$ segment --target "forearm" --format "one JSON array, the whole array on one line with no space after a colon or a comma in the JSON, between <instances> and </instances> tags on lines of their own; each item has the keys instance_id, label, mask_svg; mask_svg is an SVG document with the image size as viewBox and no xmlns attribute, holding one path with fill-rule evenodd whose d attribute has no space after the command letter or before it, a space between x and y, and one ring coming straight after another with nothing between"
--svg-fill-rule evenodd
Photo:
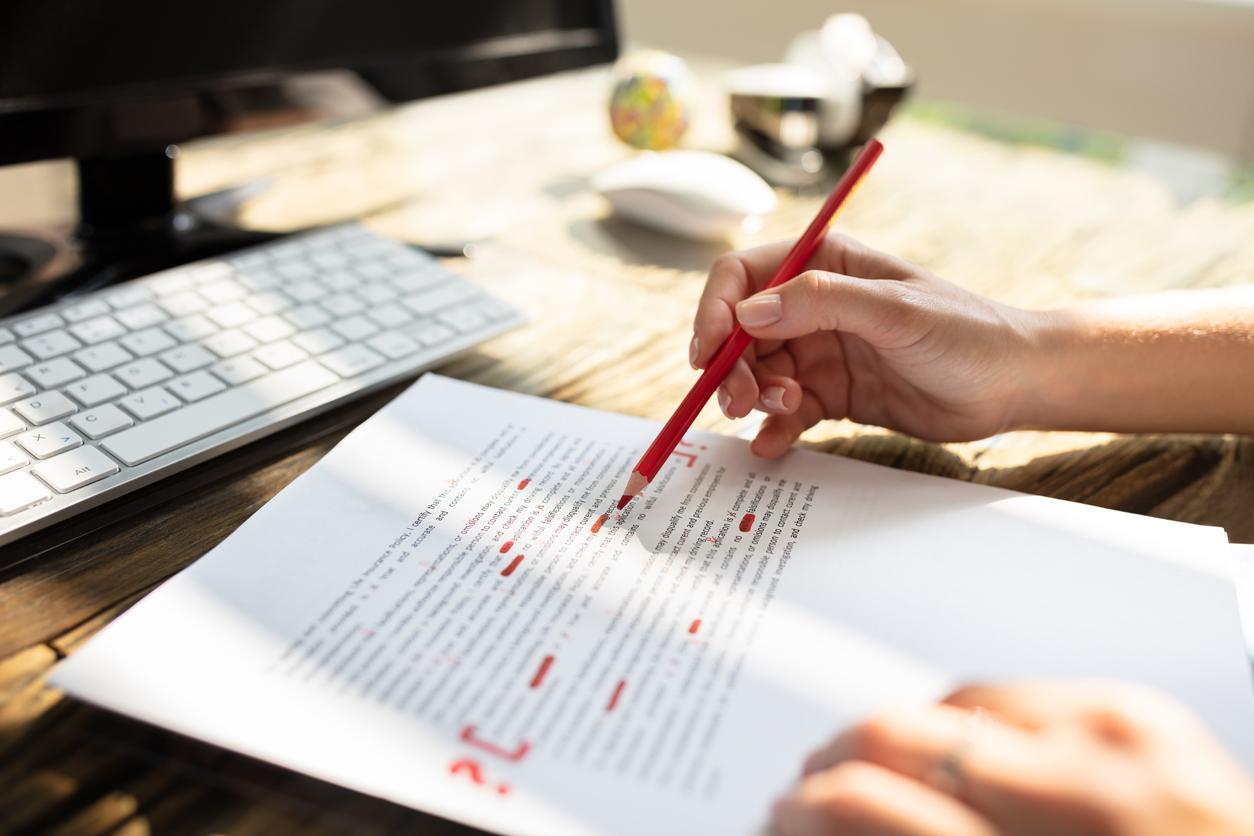
<instances>
[{"instance_id":1,"label":"forearm","mask_svg":"<svg viewBox=\"0 0 1254 836\"><path fill-rule=\"evenodd\" d=\"M1015 410L1015 424L1021 428L1131 432L1217 432L1254 433L1254 285L1223 289L1177 292L1090 302L1063 309L1027 314L1028 349Z\"/></svg>"}]
</instances>

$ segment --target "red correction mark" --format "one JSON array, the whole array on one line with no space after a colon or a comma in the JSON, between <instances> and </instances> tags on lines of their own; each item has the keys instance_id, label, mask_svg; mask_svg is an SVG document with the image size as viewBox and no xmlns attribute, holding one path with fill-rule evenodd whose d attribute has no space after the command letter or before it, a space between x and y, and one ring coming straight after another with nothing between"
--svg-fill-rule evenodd
<instances>
[{"instance_id":1,"label":"red correction mark","mask_svg":"<svg viewBox=\"0 0 1254 836\"><path fill-rule=\"evenodd\" d=\"M676 451L672 455L686 458L688 461L687 467L691 469L694 465L697 458L697 455L693 453L687 453Z\"/></svg>"},{"instance_id":2,"label":"red correction mark","mask_svg":"<svg viewBox=\"0 0 1254 836\"><path fill-rule=\"evenodd\" d=\"M743 532L748 532L751 530L755 520L755 514L745 514L742 518L739 524L739 530Z\"/></svg>"},{"instance_id":3,"label":"red correction mark","mask_svg":"<svg viewBox=\"0 0 1254 836\"><path fill-rule=\"evenodd\" d=\"M689 634L696 634L700 627L701 623L701 619L696 619L692 621L692 622L688 630Z\"/></svg>"},{"instance_id":4,"label":"red correction mark","mask_svg":"<svg viewBox=\"0 0 1254 836\"><path fill-rule=\"evenodd\" d=\"M506 568L501 571L500 575L507 577L511 575L520 564L525 556L520 554L514 558L510 564Z\"/></svg>"},{"instance_id":5,"label":"red correction mark","mask_svg":"<svg viewBox=\"0 0 1254 836\"><path fill-rule=\"evenodd\" d=\"M514 545L514 541L506 541L506 542L502 544L499 551L503 554L509 552Z\"/></svg>"},{"instance_id":6,"label":"red correction mark","mask_svg":"<svg viewBox=\"0 0 1254 836\"><path fill-rule=\"evenodd\" d=\"M626 685L625 680L620 680L618 683L606 708L606 712L612 712L618 704L621 695Z\"/></svg>"},{"instance_id":7,"label":"red correction mark","mask_svg":"<svg viewBox=\"0 0 1254 836\"><path fill-rule=\"evenodd\" d=\"M465 759L454 762L449 769L452 774L457 774L460 772L468 772L471 780L476 784L482 786L486 783L483 777L481 768L477 762L468 759ZM499 794L504 795L509 792L509 786L505 784L496 784L495 789Z\"/></svg>"},{"instance_id":8,"label":"red correction mark","mask_svg":"<svg viewBox=\"0 0 1254 836\"><path fill-rule=\"evenodd\" d=\"M545 656L535 676L529 686L534 689L540 687L543 681L551 667L554 661L555 656L550 655Z\"/></svg>"},{"instance_id":9,"label":"red correction mark","mask_svg":"<svg viewBox=\"0 0 1254 836\"><path fill-rule=\"evenodd\" d=\"M591 527L591 532L595 534L599 532L604 524L609 520L609 514L601 514Z\"/></svg>"},{"instance_id":10,"label":"red correction mark","mask_svg":"<svg viewBox=\"0 0 1254 836\"><path fill-rule=\"evenodd\" d=\"M519 482L517 486L517 490L522 490L526 488L529 484L530 480L529 478L525 478Z\"/></svg>"},{"instance_id":11,"label":"red correction mark","mask_svg":"<svg viewBox=\"0 0 1254 836\"><path fill-rule=\"evenodd\" d=\"M463 742L506 760L514 762L520 761L526 755L530 748L529 743L521 742L515 751L511 752L489 742L475 737L473 725L467 725L463 730L460 737Z\"/></svg>"}]
</instances>

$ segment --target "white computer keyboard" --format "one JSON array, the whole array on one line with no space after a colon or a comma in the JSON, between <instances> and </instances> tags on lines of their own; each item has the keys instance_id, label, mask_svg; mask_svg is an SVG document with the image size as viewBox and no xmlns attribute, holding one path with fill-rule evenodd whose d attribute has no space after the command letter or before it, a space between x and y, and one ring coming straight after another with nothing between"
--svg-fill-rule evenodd
<instances>
[{"instance_id":1,"label":"white computer keyboard","mask_svg":"<svg viewBox=\"0 0 1254 836\"><path fill-rule=\"evenodd\" d=\"M0 545L421 370L526 321L526 314L449 272L430 256L352 224L298 235L227 256L180 267L0 321Z\"/></svg>"}]
</instances>

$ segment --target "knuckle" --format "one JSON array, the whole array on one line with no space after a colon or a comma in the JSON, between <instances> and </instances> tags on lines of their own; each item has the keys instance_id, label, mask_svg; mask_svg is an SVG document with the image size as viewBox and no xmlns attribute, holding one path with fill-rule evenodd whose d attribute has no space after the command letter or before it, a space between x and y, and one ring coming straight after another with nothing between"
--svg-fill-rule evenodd
<instances>
[{"instance_id":1,"label":"knuckle","mask_svg":"<svg viewBox=\"0 0 1254 836\"><path fill-rule=\"evenodd\" d=\"M856 761L848 761L835 766L823 773L821 781L811 790L814 794L809 800L811 804L822 809L826 817L834 823L848 826L866 821L872 818L876 803L879 774L875 767L870 764Z\"/></svg>"}]
</instances>

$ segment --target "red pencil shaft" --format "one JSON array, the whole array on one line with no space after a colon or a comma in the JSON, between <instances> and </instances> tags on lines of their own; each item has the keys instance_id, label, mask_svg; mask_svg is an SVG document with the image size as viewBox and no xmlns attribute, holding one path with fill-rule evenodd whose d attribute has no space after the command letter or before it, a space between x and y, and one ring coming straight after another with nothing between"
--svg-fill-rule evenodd
<instances>
[{"instance_id":1,"label":"red pencil shaft","mask_svg":"<svg viewBox=\"0 0 1254 836\"><path fill-rule=\"evenodd\" d=\"M709 400L753 339L737 325L641 459L635 469L651 482ZM883 145L871 138L829 196L814 219L773 274L763 289L774 287L799 275L826 235L837 214L882 152Z\"/></svg>"}]
</instances>

